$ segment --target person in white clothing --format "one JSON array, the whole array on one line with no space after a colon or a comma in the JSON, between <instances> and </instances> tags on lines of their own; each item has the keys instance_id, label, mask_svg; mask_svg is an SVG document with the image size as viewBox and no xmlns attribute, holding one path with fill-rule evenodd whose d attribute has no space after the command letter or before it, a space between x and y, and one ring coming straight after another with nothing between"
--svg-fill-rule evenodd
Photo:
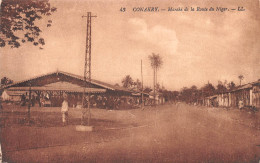
<instances>
[{"instance_id":1,"label":"person in white clothing","mask_svg":"<svg viewBox=\"0 0 260 163\"><path fill-rule=\"evenodd\" d=\"M240 110L243 109L244 105L243 100L241 98L238 103L238 106Z\"/></svg>"},{"instance_id":2,"label":"person in white clothing","mask_svg":"<svg viewBox=\"0 0 260 163\"><path fill-rule=\"evenodd\" d=\"M65 98L62 104L61 110L62 116L62 121L63 125L68 124L68 111L69 107L68 106L68 102L66 98Z\"/></svg>"}]
</instances>

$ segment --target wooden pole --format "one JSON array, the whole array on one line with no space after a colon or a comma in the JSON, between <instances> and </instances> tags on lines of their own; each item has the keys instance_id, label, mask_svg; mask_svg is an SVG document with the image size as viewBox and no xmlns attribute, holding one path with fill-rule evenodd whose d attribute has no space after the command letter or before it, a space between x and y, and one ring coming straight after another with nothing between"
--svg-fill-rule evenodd
<instances>
[{"instance_id":1,"label":"wooden pole","mask_svg":"<svg viewBox=\"0 0 260 163\"><path fill-rule=\"evenodd\" d=\"M143 109L144 108L144 104L143 93L143 78L142 65L142 59L141 62L141 74L142 86L141 91L142 101L141 108Z\"/></svg>"},{"instance_id":2,"label":"wooden pole","mask_svg":"<svg viewBox=\"0 0 260 163\"><path fill-rule=\"evenodd\" d=\"M154 69L154 105L155 107L156 103L155 93L156 95L155 90L155 86L156 88L155 83L156 82L155 79L156 79L155 74L155 66Z\"/></svg>"},{"instance_id":3,"label":"wooden pole","mask_svg":"<svg viewBox=\"0 0 260 163\"><path fill-rule=\"evenodd\" d=\"M28 124L30 124L30 114L31 100L31 84L29 84L29 95L28 108Z\"/></svg>"}]
</instances>

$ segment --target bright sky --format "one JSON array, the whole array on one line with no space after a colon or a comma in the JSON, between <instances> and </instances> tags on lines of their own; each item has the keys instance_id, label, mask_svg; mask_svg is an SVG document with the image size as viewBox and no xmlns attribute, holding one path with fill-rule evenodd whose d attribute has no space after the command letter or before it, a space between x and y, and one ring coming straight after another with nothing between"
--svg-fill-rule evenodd
<instances>
[{"instance_id":1,"label":"bright sky","mask_svg":"<svg viewBox=\"0 0 260 163\"><path fill-rule=\"evenodd\" d=\"M46 44L43 50L28 44L17 49L12 49L8 47L1 48L0 61L0 77L6 76L17 81L59 70L65 71L83 76L84 64L86 29L86 18L80 17L90 11L99 17L92 19L92 78L107 82L112 84L119 83L125 75L131 75L134 79L141 78L141 58L143 62L144 85L152 86L153 80L153 73L147 56L153 53L160 54L163 59L163 67L159 70L158 82L171 90L178 90L185 86L189 87L193 85L200 87L209 81L216 85L218 80L234 81L237 85L239 82L238 77L241 73L245 78L243 83L251 82L260 78L260 8L257 0L232 0L224 2L220 0L201 0L194 2L183 0L175 1L171 0L160 2L153 1L105 0L96 1L92 0L67 0L61 1L50 0L53 6L57 7L58 11L49 18L53 21L52 27L46 28L48 18L39 22L43 30L42 35L45 39ZM153 6L161 8L176 7L221 7L236 8L243 5L246 11L206 12L157 12L153 13L133 12L133 7L151 7ZM126 7L126 12L120 12L120 7Z\"/></svg>"}]
</instances>

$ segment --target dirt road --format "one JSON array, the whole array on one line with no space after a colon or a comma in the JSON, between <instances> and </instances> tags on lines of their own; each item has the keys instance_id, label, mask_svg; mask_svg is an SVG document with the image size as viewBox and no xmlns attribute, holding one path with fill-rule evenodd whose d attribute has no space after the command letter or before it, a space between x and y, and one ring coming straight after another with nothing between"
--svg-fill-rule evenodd
<instances>
[{"instance_id":1,"label":"dirt road","mask_svg":"<svg viewBox=\"0 0 260 163\"><path fill-rule=\"evenodd\" d=\"M61 128L55 120L60 116L58 112L50 114L45 113L47 117L45 121L53 122L56 125L47 127L41 126L33 126L12 125L1 128L1 139L4 159L9 162L258 162L260 159L260 146L259 113L253 114L236 110L227 110L219 108L210 108L191 106L184 104L168 105L151 108L128 110L111 111L96 109L92 109L92 117L95 119L93 123L97 130L91 133L84 133L76 132L74 124ZM71 119L76 122L79 114L71 112ZM39 116L37 111L33 116Z\"/></svg>"}]
</instances>

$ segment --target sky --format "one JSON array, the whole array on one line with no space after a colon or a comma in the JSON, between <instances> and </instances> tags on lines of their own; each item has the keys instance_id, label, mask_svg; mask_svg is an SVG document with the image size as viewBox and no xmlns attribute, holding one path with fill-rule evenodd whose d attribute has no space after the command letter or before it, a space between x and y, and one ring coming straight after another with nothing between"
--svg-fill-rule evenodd
<instances>
[{"instance_id":1,"label":"sky","mask_svg":"<svg viewBox=\"0 0 260 163\"><path fill-rule=\"evenodd\" d=\"M77 74L83 76L84 66L86 31L86 18L81 17L89 12L98 17L92 19L92 78L113 84L117 83L121 84L122 77L129 75L134 79L141 79L141 59L143 63L144 86L153 86L153 73L148 56L153 53L158 54L162 57L163 65L158 71L158 80L159 84L170 90L179 90L184 87L190 87L194 85L200 87L209 82L216 85L218 81L233 81L239 85L238 76L242 74L245 78L242 83L252 82L260 79L260 8L258 0L228 0L224 2L220 0L200 0L196 1L178 0L152 1L140 0L133 1L127 0L58 0L50 0L51 4L58 9L53 15L37 22L42 29L42 35L45 39L46 44L43 50L30 44L25 44L16 50L9 47L0 48L0 78L5 76L16 81L23 80L59 70ZM227 11L223 12L217 11L167 11L168 7L196 8L201 7L214 8L218 7L233 8L243 7L246 11ZM159 7L159 12L133 12L137 7ZM46 25L49 18L53 22L51 27L47 29ZM125 13L120 11L120 7L126 7ZM163 12L160 9L167 9Z\"/></svg>"}]
</instances>

